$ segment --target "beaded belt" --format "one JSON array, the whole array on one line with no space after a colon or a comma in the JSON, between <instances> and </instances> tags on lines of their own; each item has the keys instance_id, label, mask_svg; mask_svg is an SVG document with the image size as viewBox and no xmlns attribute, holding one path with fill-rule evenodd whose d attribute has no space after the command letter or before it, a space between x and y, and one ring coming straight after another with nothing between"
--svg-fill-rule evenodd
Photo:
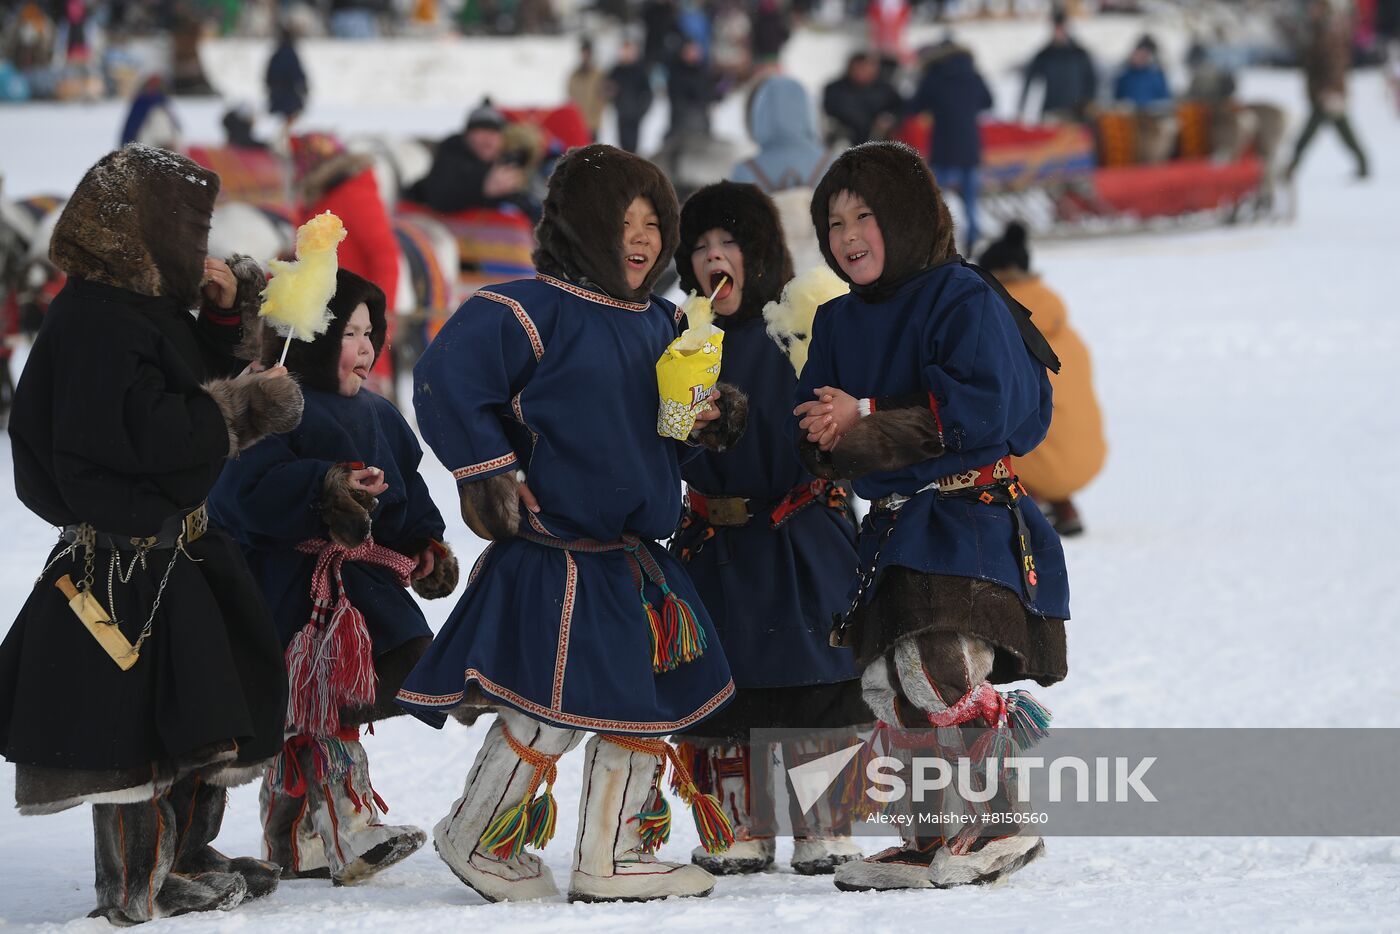
<instances>
[{"instance_id":1,"label":"beaded belt","mask_svg":"<svg viewBox=\"0 0 1400 934\"><path fill-rule=\"evenodd\" d=\"M1003 480L1011 480L1014 476L1011 456L1008 455L989 465L971 469L942 477L909 495L895 493L871 502L874 510L892 511L898 509L915 496L929 490L936 490L944 494L993 485Z\"/></svg>"}]
</instances>

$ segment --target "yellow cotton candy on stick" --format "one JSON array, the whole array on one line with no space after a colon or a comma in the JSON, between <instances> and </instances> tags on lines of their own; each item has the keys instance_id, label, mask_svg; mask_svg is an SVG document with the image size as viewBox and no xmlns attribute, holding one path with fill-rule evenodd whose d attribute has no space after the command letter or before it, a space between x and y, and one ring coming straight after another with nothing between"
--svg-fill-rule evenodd
<instances>
[{"instance_id":1,"label":"yellow cotton candy on stick","mask_svg":"<svg viewBox=\"0 0 1400 934\"><path fill-rule=\"evenodd\" d=\"M722 356L723 331L714 325L713 298L693 293L683 302L682 310L689 324L687 330L671 342L656 365L660 402L657 425L658 435L685 441L693 429L698 415L708 403L710 393L718 380ZM728 280L722 279L715 292Z\"/></svg>"},{"instance_id":2,"label":"yellow cotton candy on stick","mask_svg":"<svg viewBox=\"0 0 1400 934\"><path fill-rule=\"evenodd\" d=\"M264 292L260 316L268 320L278 332L287 338L279 364L284 361L292 338L309 342L326 331L334 317L327 307L336 290L337 246L345 239L347 232L341 220L329 211L308 220L297 230L295 261L274 260L269 265L273 276Z\"/></svg>"},{"instance_id":3,"label":"yellow cotton candy on stick","mask_svg":"<svg viewBox=\"0 0 1400 934\"><path fill-rule=\"evenodd\" d=\"M795 277L787 283L777 301L767 303L762 312L768 334L784 350L799 377L807 360L816 310L822 304L849 292L849 285L827 267L820 265Z\"/></svg>"}]
</instances>

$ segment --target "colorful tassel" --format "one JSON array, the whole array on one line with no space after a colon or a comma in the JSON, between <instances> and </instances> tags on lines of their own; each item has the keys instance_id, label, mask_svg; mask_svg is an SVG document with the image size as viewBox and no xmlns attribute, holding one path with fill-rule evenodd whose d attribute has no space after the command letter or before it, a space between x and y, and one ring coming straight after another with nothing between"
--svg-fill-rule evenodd
<instances>
[{"instance_id":1,"label":"colorful tassel","mask_svg":"<svg viewBox=\"0 0 1400 934\"><path fill-rule=\"evenodd\" d=\"M552 787L557 777L556 763L559 757L533 749L518 742L502 721L502 735L513 752L524 762L533 768L530 783L520 803L502 814L490 824L479 839L480 844L500 860L518 857L526 845L542 850L554 836L557 822L557 803L552 793ZM546 785L544 794L534 797L542 782Z\"/></svg>"},{"instance_id":2,"label":"colorful tassel","mask_svg":"<svg viewBox=\"0 0 1400 934\"><path fill-rule=\"evenodd\" d=\"M1052 718L1052 712L1027 691L1018 689L1005 694L1007 717L1012 734L1018 748L1025 749L1031 748L1049 735L1049 724Z\"/></svg>"},{"instance_id":3,"label":"colorful tassel","mask_svg":"<svg viewBox=\"0 0 1400 934\"><path fill-rule=\"evenodd\" d=\"M726 850L734 843L734 833L728 817L722 810L718 801L713 795L700 793L691 781L681 785L679 792L683 801L690 805L693 817L702 845L707 852L713 854Z\"/></svg>"},{"instance_id":4,"label":"colorful tassel","mask_svg":"<svg viewBox=\"0 0 1400 934\"><path fill-rule=\"evenodd\" d=\"M695 660L701 655L706 647L706 638L695 614L688 602L677 596L666 587L662 587L665 594L662 615L666 622L666 631L672 639L672 655L674 662L672 667Z\"/></svg>"},{"instance_id":5,"label":"colorful tassel","mask_svg":"<svg viewBox=\"0 0 1400 934\"><path fill-rule=\"evenodd\" d=\"M537 849L542 849L551 841L555 834L557 817L557 804L552 792L552 788L547 788L543 794L535 798L529 807L529 818L525 836L525 843Z\"/></svg>"},{"instance_id":6,"label":"colorful tassel","mask_svg":"<svg viewBox=\"0 0 1400 934\"><path fill-rule=\"evenodd\" d=\"M669 803L659 789L653 789L653 798L650 806L628 820L638 822L638 831L642 841L641 848L644 853L654 853L669 840L671 828L671 811Z\"/></svg>"},{"instance_id":7,"label":"colorful tassel","mask_svg":"<svg viewBox=\"0 0 1400 934\"><path fill-rule=\"evenodd\" d=\"M502 814L490 824L480 839L480 844L498 859L505 860L517 857L522 852L526 842L530 805L530 794L519 804Z\"/></svg>"},{"instance_id":8,"label":"colorful tassel","mask_svg":"<svg viewBox=\"0 0 1400 934\"><path fill-rule=\"evenodd\" d=\"M603 739L627 750L654 756L664 763L668 761L672 768L672 786L691 810L702 845L711 854L728 849L734 842L734 833L728 818L723 812L717 799L712 795L699 792L689 771L676 750L663 740L629 736L603 735ZM637 816L639 820L648 814L654 814L657 822L661 821L660 805ZM669 836L669 805L665 812L665 833ZM660 798L659 787L653 789ZM664 837L656 845L666 841Z\"/></svg>"}]
</instances>

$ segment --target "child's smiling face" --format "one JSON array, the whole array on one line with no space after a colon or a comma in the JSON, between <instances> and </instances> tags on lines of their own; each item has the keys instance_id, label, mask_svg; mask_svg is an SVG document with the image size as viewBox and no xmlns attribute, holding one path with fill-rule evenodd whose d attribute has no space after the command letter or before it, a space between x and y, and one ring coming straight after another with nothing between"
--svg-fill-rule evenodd
<instances>
[{"instance_id":1,"label":"child's smiling face","mask_svg":"<svg viewBox=\"0 0 1400 934\"><path fill-rule=\"evenodd\" d=\"M722 316L730 316L740 308L744 280L744 268L742 251L733 235L721 228L714 228L701 235L693 247L691 260L693 273L704 294L714 293L713 311ZM722 280L727 280L726 284L716 290Z\"/></svg>"},{"instance_id":2,"label":"child's smiling face","mask_svg":"<svg viewBox=\"0 0 1400 934\"><path fill-rule=\"evenodd\" d=\"M848 190L844 190L831 197L829 202L828 243L831 252L843 272L855 285L868 285L879 279L883 271L885 252L882 232L873 211L860 196Z\"/></svg>"},{"instance_id":3,"label":"child's smiling face","mask_svg":"<svg viewBox=\"0 0 1400 934\"><path fill-rule=\"evenodd\" d=\"M622 251L625 277L629 288L636 290L643 286L660 252L662 245L662 237L659 225L659 218L649 200L640 196L633 199L624 216Z\"/></svg>"}]
</instances>

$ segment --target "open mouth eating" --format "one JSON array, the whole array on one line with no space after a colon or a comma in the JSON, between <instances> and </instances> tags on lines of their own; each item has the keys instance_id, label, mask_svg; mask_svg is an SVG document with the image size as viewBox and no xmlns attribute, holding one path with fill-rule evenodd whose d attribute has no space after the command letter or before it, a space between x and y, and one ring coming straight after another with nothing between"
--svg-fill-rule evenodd
<instances>
[{"instance_id":1,"label":"open mouth eating","mask_svg":"<svg viewBox=\"0 0 1400 934\"><path fill-rule=\"evenodd\" d=\"M733 278L729 273L722 270L717 270L711 273L709 281L709 288L713 301L721 301L727 298L733 291Z\"/></svg>"}]
</instances>

